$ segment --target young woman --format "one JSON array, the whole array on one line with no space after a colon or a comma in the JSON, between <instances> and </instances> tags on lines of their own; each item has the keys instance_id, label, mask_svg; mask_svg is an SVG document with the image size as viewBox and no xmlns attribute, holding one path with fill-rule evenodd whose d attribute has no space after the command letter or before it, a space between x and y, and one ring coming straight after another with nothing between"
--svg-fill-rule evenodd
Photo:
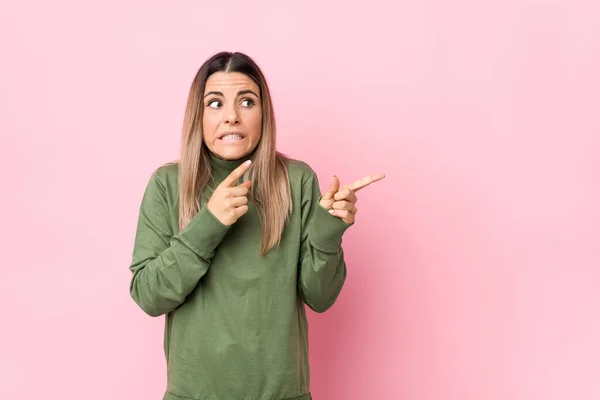
<instances>
[{"instance_id":1,"label":"young woman","mask_svg":"<svg viewBox=\"0 0 600 400\"><path fill-rule=\"evenodd\" d=\"M191 86L184 121L180 160L157 168L150 178L142 200L130 269L133 273L130 286L131 297L150 316L166 315L164 345L167 362L167 387L163 399L228 400L236 399L257 400L310 399L307 322L304 303L317 312L324 312L334 304L346 279L346 267L341 242L343 233L354 223L356 212L356 191L383 178L383 174L369 176L342 188L335 177L328 191L321 195L316 174L306 163L288 158L276 151L274 113L266 80L256 63L244 54L223 52L213 56L201 66Z\"/></svg>"}]
</instances>

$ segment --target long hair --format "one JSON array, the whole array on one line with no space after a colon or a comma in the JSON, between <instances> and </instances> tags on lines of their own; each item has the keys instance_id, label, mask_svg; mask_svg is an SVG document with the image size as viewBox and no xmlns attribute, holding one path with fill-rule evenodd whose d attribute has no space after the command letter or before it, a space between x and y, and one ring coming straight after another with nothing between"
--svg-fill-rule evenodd
<instances>
[{"instance_id":1,"label":"long hair","mask_svg":"<svg viewBox=\"0 0 600 400\"><path fill-rule=\"evenodd\" d=\"M207 147L204 142L202 133L203 101L207 79L215 72L237 72L245 74L256 82L259 87L262 107L262 128L260 140L252 156L253 166L244 176L245 180L250 179L252 184L249 196L254 202L259 216L261 231L261 255L265 255L268 251L279 244L287 220L292 210L291 190L287 172L288 158L276 150L276 129L274 112L270 93L265 77L256 63L249 57L242 53L220 52L208 59L199 69L191 85L184 116L179 167L179 228L184 229L200 209L200 197L212 178L212 167Z\"/></svg>"}]
</instances>

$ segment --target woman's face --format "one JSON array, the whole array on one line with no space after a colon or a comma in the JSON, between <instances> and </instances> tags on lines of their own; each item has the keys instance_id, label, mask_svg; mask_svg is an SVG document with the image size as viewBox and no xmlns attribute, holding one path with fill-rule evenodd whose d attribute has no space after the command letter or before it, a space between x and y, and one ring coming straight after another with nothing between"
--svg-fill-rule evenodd
<instances>
[{"instance_id":1,"label":"woman's face","mask_svg":"<svg viewBox=\"0 0 600 400\"><path fill-rule=\"evenodd\" d=\"M207 79L203 104L203 114L202 129L204 142L210 151L219 158L227 160L234 160L242 158L254 151L261 138L262 120L262 111L259 87L251 78L244 74L236 72L216 72Z\"/></svg>"}]
</instances>

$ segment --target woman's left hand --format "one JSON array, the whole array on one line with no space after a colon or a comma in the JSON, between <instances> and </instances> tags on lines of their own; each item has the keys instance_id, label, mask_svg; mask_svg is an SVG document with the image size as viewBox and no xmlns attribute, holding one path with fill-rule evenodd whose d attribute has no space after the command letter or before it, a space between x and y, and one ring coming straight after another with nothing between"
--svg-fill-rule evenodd
<instances>
[{"instance_id":1,"label":"woman's left hand","mask_svg":"<svg viewBox=\"0 0 600 400\"><path fill-rule=\"evenodd\" d=\"M357 199L356 192L361 189L384 178L386 174L376 174L367 176L341 188L339 179L336 175L328 190L322 197L320 204L323 208L329 210L330 214L339 218L345 223L350 224L354 222L357 211L356 203Z\"/></svg>"}]
</instances>

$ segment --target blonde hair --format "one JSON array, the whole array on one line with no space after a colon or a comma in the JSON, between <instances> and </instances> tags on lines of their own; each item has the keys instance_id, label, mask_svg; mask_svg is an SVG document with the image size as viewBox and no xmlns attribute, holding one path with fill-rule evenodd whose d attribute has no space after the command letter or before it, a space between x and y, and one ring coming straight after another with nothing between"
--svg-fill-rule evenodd
<instances>
[{"instance_id":1,"label":"blonde hair","mask_svg":"<svg viewBox=\"0 0 600 400\"><path fill-rule=\"evenodd\" d=\"M191 85L184 116L179 164L179 229L184 229L200 209L200 196L212 178L212 168L208 149L204 143L202 134L203 100L206 82L209 76L216 72L238 72L243 73L255 81L259 86L262 106L262 127L261 138L252 156L253 166L244 178L252 181L249 197L254 201L260 222L261 232L261 255L265 255L268 251L279 244L287 220L292 210L291 190L287 173L288 160L286 156L276 151L276 130L274 112L270 94L266 80L262 72L255 62L243 53L220 52L208 59L199 69Z\"/></svg>"}]
</instances>

